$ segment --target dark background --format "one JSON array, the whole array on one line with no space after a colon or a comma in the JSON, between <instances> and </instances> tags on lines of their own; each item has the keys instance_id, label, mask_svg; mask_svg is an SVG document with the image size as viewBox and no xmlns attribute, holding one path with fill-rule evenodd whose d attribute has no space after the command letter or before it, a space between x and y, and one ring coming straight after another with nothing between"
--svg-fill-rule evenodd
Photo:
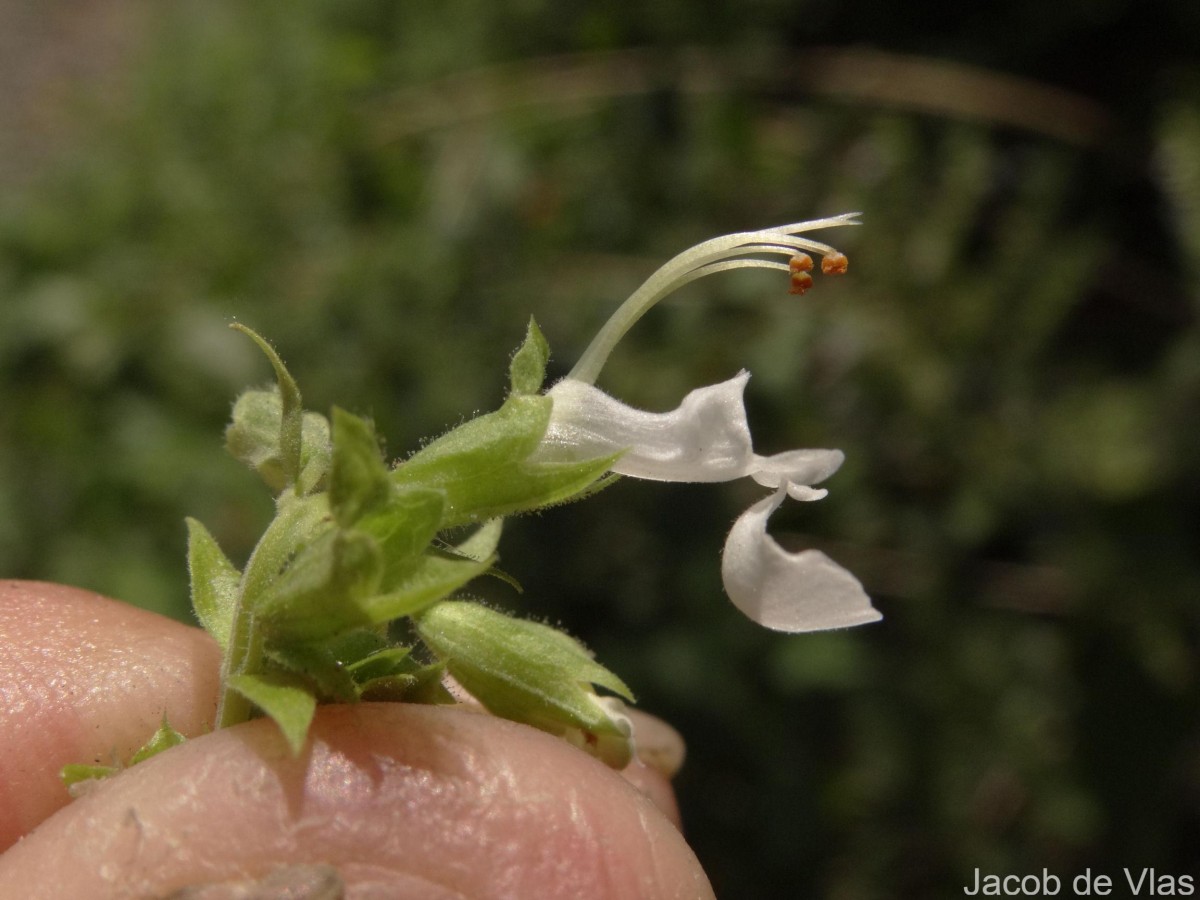
<instances>
[{"instance_id":1,"label":"dark background","mask_svg":"<svg viewBox=\"0 0 1200 900\"><path fill-rule=\"evenodd\" d=\"M721 897L958 897L976 867L1005 874L1141 869L1200 876L1200 461L1200 58L1200 6L1189 0L977 3L606 2L581 4L330 0L83 3L4 3L0 51L0 573L63 581L187 618L184 515L205 521L234 560L243 560L271 510L254 477L222 453L220 435L233 396L270 374L251 345L224 326L236 317L274 339L315 409L335 403L373 415L394 456L502 398L508 356L536 315L564 372L614 306L665 258L714 234L861 209L865 226L824 235L851 256L851 272L797 301L769 273L736 273L689 287L641 322L607 366L600 384L633 404L666 409L691 388L751 369L750 412L758 450L839 446L849 457L823 503L785 506L772 523L783 544L821 547L861 576L885 621L849 632L788 638L758 630L723 598L717 570L723 534L758 488L621 483L594 500L512 523L501 552L526 591L497 601L570 628L688 739L690 757L678 783L688 834Z\"/></svg>"}]
</instances>

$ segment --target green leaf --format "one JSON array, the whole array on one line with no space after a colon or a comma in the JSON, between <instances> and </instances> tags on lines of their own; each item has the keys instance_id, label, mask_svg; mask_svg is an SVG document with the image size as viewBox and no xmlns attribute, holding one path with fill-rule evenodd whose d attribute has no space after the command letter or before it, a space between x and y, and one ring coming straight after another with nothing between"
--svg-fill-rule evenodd
<instances>
[{"instance_id":1,"label":"green leaf","mask_svg":"<svg viewBox=\"0 0 1200 900\"><path fill-rule=\"evenodd\" d=\"M226 449L236 458L258 473L274 492L280 493L289 485L280 438L282 427L282 403L277 385L265 390L249 390L242 393L234 404L231 422L226 431ZM330 465L331 449L330 426L325 417L313 412L304 412L301 423L300 473L296 493L308 494L322 487Z\"/></svg>"},{"instance_id":2,"label":"green leaf","mask_svg":"<svg viewBox=\"0 0 1200 900\"><path fill-rule=\"evenodd\" d=\"M366 420L335 407L332 414L333 451L329 485L330 508L338 524L347 528L358 522L365 514L386 505L394 489L380 451L372 425Z\"/></svg>"},{"instance_id":3,"label":"green leaf","mask_svg":"<svg viewBox=\"0 0 1200 900\"><path fill-rule=\"evenodd\" d=\"M193 609L201 624L217 642L223 650L227 648L237 603L241 574L223 553L214 538L199 521L188 517L188 559Z\"/></svg>"},{"instance_id":4,"label":"green leaf","mask_svg":"<svg viewBox=\"0 0 1200 900\"><path fill-rule=\"evenodd\" d=\"M241 674L230 677L228 686L254 704L277 724L287 740L293 755L298 755L304 744L317 704L316 698L304 681L296 676L282 673L264 674Z\"/></svg>"},{"instance_id":5,"label":"green leaf","mask_svg":"<svg viewBox=\"0 0 1200 900\"><path fill-rule=\"evenodd\" d=\"M185 736L171 727L164 713L161 724L152 737L140 748L133 755L128 762L131 767L164 751L180 744L186 740Z\"/></svg>"},{"instance_id":6,"label":"green leaf","mask_svg":"<svg viewBox=\"0 0 1200 900\"><path fill-rule=\"evenodd\" d=\"M233 323L230 327L250 337L268 358L275 371L281 406L277 444L279 451L279 459L285 486L297 485L301 470L302 427L303 409L299 388L275 350L267 341L251 329L239 323Z\"/></svg>"},{"instance_id":7,"label":"green leaf","mask_svg":"<svg viewBox=\"0 0 1200 900\"><path fill-rule=\"evenodd\" d=\"M540 395L512 394L497 411L469 421L430 444L394 469L391 477L399 485L418 485L440 489L445 495L444 527L504 516L564 502L585 491L606 473L618 455L580 462L562 463L529 463L528 458L536 450L548 424L552 401Z\"/></svg>"},{"instance_id":8,"label":"green leaf","mask_svg":"<svg viewBox=\"0 0 1200 900\"><path fill-rule=\"evenodd\" d=\"M511 392L519 394L536 394L540 391L545 379L545 371L549 356L549 346L535 321L531 317L524 342L514 355L510 365Z\"/></svg>"},{"instance_id":9,"label":"green leaf","mask_svg":"<svg viewBox=\"0 0 1200 900\"><path fill-rule=\"evenodd\" d=\"M594 734L617 735L622 732L599 703L590 685L603 686L632 702L631 690L616 675L596 662L582 645L569 636L544 624L512 618L473 602L447 601L431 606L415 617L416 631L428 647L442 660L461 685L495 714L558 734L571 727Z\"/></svg>"}]
</instances>

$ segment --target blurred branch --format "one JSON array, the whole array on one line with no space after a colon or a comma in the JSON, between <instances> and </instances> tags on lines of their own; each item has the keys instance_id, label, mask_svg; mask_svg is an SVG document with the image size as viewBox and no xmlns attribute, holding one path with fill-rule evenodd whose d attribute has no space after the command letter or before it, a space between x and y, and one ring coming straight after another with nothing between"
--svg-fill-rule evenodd
<instances>
[{"instance_id":1,"label":"blurred branch","mask_svg":"<svg viewBox=\"0 0 1200 900\"><path fill-rule=\"evenodd\" d=\"M815 51L791 72L799 83L817 95L921 111L949 118L963 118L1022 129L1080 146L1094 146L1112 127L1112 119L1101 105L1085 97L1043 83L954 62L858 49Z\"/></svg>"},{"instance_id":2,"label":"blurred branch","mask_svg":"<svg viewBox=\"0 0 1200 900\"><path fill-rule=\"evenodd\" d=\"M946 118L960 118L1022 129L1078 146L1094 146L1112 128L1112 120L1103 107L1088 98L1038 82L959 63L859 49L826 48L808 51L803 58L783 65L729 61L707 50L691 49L668 55L659 50L641 49L540 58L458 73L434 82L397 91L379 103L374 135L381 143L495 116L514 109L553 106L572 114L605 99L632 96L669 88L689 94L709 94L737 88L772 92L802 90L814 96L867 105L917 110Z\"/></svg>"}]
</instances>

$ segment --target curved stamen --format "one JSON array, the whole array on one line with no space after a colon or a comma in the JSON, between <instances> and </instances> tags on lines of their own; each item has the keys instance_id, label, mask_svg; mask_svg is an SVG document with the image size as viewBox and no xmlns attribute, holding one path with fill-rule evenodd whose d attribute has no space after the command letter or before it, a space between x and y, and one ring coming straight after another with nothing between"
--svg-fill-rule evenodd
<instances>
[{"instance_id":1,"label":"curved stamen","mask_svg":"<svg viewBox=\"0 0 1200 900\"><path fill-rule=\"evenodd\" d=\"M811 278L786 264L760 259L749 254L774 253L794 259L799 251L811 251L822 256L822 269L827 275L845 271L846 257L830 245L797 236L800 232L859 223L854 218L859 213L848 213L837 216L754 231L736 233L709 239L679 254L655 271L617 310L597 333L567 377L593 384L612 350L633 325L662 298L694 280L734 268L750 267L778 269L792 273L792 292L801 293L811 285Z\"/></svg>"}]
</instances>

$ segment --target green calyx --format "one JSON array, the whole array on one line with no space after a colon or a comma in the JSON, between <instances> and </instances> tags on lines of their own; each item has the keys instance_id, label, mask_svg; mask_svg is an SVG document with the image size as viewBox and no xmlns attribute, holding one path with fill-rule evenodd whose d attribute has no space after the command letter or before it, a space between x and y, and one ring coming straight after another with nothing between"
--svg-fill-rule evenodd
<instances>
[{"instance_id":1,"label":"green calyx","mask_svg":"<svg viewBox=\"0 0 1200 900\"><path fill-rule=\"evenodd\" d=\"M536 622L513 618L473 602L447 600L433 605L414 617L417 631L421 638L446 665L451 675L492 713L556 734L579 733L584 746L598 746L603 738L614 739L618 750L615 761L619 768L628 763L631 750L627 733L606 705L599 703L593 686L603 687L632 703L634 698L628 686L616 675L595 661L583 645L558 629Z\"/></svg>"}]
</instances>

